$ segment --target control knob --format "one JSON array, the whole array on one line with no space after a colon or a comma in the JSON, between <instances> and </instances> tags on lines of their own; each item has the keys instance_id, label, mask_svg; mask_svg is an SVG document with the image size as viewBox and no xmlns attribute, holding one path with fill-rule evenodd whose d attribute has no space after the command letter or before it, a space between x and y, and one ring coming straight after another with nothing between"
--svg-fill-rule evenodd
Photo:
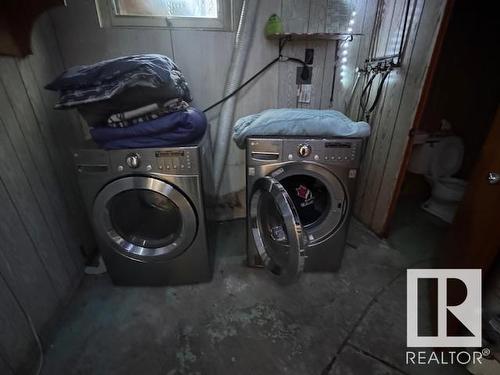
<instances>
[{"instance_id":1,"label":"control knob","mask_svg":"<svg viewBox=\"0 0 500 375\"><path fill-rule=\"evenodd\" d=\"M134 169L138 168L140 164L140 158L139 154L135 153L132 153L132 154L127 155L126 160L127 165L131 168Z\"/></svg>"},{"instance_id":2,"label":"control knob","mask_svg":"<svg viewBox=\"0 0 500 375\"><path fill-rule=\"evenodd\" d=\"M310 155L311 153L311 146L307 144L299 144L297 150L298 156L304 158Z\"/></svg>"}]
</instances>

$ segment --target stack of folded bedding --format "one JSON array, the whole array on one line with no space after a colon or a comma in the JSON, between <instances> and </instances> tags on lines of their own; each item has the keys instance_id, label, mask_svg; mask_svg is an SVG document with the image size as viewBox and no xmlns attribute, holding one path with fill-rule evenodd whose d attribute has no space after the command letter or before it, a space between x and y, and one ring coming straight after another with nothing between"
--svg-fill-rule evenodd
<instances>
[{"instance_id":1,"label":"stack of folded bedding","mask_svg":"<svg viewBox=\"0 0 500 375\"><path fill-rule=\"evenodd\" d=\"M55 107L57 109L65 109L76 108L91 128L90 133L97 144L106 149L173 146L192 143L204 134L207 124L204 113L190 106L191 98L189 88L182 73L172 60L165 56L152 54L121 57L87 66L72 67L45 87L59 92L59 100Z\"/></svg>"}]
</instances>

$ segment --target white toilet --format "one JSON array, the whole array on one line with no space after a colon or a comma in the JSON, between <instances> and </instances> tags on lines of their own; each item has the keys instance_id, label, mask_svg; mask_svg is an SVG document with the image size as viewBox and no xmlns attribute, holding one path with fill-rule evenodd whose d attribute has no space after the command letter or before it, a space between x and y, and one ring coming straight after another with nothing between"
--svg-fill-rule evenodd
<instances>
[{"instance_id":1,"label":"white toilet","mask_svg":"<svg viewBox=\"0 0 500 375\"><path fill-rule=\"evenodd\" d=\"M410 172L424 175L432 187L431 197L422 205L423 209L449 223L452 223L454 217L459 203L462 199L466 188L466 182L461 179L450 177L460 170L463 161L464 149L463 141L458 136L431 136L426 133L419 133L414 138L414 146L408 169Z\"/></svg>"}]
</instances>

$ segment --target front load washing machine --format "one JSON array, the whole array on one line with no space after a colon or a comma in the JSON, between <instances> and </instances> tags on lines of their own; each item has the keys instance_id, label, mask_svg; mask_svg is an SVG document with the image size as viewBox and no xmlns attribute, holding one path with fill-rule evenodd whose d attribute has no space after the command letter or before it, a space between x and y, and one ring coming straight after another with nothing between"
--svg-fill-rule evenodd
<instances>
[{"instance_id":1,"label":"front load washing machine","mask_svg":"<svg viewBox=\"0 0 500 375\"><path fill-rule=\"evenodd\" d=\"M339 268L342 259L361 157L363 140L359 138L314 139L308 138L247 138L246 160L247 172L247 260L249 266L265 266L280 280L286 282L293 281L304 271L334 271Z\"/></svg>"},{"instance_id":2,"label":"front load washing machine","mask_svg":"<svg viewBox=\"0 0 500 375\"><path fill-rule=\"evenodd\" d=\"M195 145L182 147L114 150L85 149L74 152L74 157L83 196L105 264L114 283L120 285L169 285L194 283L210 280L213 272L213 241L207 237L215 231L207 227L212 223L213 194L210 163L212 159L210 153L210 141L207 137Z\"/></svg>"}]
</instances>

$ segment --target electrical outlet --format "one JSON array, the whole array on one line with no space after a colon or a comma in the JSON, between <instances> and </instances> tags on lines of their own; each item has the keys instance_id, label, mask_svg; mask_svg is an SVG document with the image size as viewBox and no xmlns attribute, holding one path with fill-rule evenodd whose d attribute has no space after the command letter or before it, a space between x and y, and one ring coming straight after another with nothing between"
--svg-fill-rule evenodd
<instances>
[{"instance_id":1,"label":"electrical outlet","mask_svg":"<svg viewBox=\"0 0 500 375\"><path fill-rule=\"evenodd\" d=\"M304 60L307 65L312 65L314 61L314 49L308 48L306 49L305 50L305 58Z\"/></svg>"},{"instance_id":2,"label":"electrical outlet","mask_svg":"<svg viewBox=\"0 0 500 375\"><path fill-rule=\"evenodd\" d=\"M305 68L301 66L299 67L297 67L296 78L296 83L297 85L306 84L311 84L312 80L312 67L307 67ZM302 75L303 71L303 69L307 69L308 75L307 79L303 79Z\"/></svg>"}]
</instances>

